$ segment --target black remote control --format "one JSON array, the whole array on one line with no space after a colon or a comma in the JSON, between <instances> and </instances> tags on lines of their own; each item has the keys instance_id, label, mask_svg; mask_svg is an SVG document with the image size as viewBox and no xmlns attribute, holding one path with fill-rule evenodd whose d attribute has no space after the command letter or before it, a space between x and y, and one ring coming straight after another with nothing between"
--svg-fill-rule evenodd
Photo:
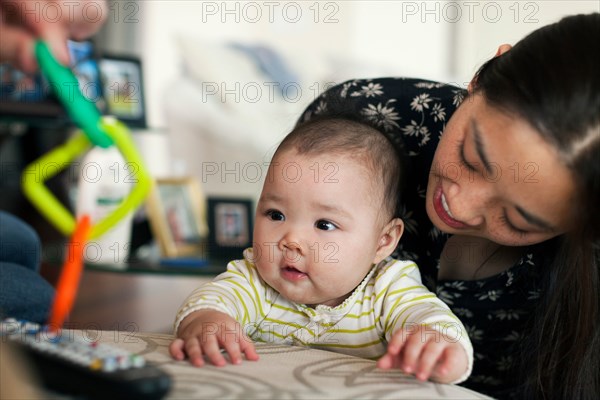
<instances>
[{"instance_id":1,"label":"black remote control","mask_svg":"<svg viewBox=\"0 0 600 400\"><path fill-rule=\"evenodd\" d=\"M160 399L166 395L171 385L171 377L155 366L146 363L145 358L114 346L92 342L69 335L50 332L47 327L25 321L18 321L14 319L6 319L0 323L0 335L2 340L12 342L27 355L45 387L58 393L79 396L92 399L114 399L118 398L137 399Z\"/></svg>"}]
</instances>

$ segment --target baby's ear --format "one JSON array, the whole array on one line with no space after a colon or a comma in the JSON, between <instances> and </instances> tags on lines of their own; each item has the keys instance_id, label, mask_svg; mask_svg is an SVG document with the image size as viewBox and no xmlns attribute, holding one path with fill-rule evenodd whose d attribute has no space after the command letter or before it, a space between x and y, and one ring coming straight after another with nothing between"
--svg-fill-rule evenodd
<instances>
[{"instance_id":1,"label":"baby's ear","mask_svg":"<svg viewBox=\"0 0 600 400\"><path fill-rule=\"evenodd\" d=\"M385 258L392 254L398 243L403 233L404 227L403 221L399 218L394 218L387 224L383 228L380 235L377 249L373 263L377 264Z\"/></svg>"}]
</instances>

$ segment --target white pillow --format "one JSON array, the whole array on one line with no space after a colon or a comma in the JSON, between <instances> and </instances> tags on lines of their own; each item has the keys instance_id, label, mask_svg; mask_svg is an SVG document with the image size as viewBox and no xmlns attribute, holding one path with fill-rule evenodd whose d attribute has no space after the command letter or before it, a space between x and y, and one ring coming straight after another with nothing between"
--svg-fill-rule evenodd
<instances>
[{"instance_id":1,"label":"white pillow","mask_svg":"<svg viewBox=\"0 0 600 400\"><path fill-rule=\"evenodd\" d=\"M266 79L256 65L243 52L231 48L224 42L211 42L195 36L185 35L177 35L176 41L188 74L198 82L207 96L212 97L211 101L216 99L225 106L235 106L234 95L226 92L240 91L236 88L242 87L250 82L257 82L262 85Z\"/></svg>"}]
</instances>

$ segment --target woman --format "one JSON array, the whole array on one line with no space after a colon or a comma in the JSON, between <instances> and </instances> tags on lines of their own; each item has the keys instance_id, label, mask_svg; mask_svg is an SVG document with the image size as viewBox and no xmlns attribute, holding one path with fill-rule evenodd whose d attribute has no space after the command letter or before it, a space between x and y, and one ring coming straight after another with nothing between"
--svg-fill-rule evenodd
<instances>
[{"instance_id":1,"label":"woman","mask_svg":"<svg viewBox=\"0 0 600 400\"><path fill-rule=\"evenodd\" d=\"M600 305L599 250L600 158L600 63L598 53L586 44L600 42L600 14L572 16L537 30L512 47L505 45L478 72L466 92L448 85L409 79L352 80L328 90L305 111L301 121L318 114L348 114L379 127L393 143L410 155L409 175L414 179L404 191L404 200L398 212L405 222L405 233L395 256L417 260L425 280L464 322L475 347L474 373L464 386L500 398L561 398L596 399L600 390Z\"/></svg>"}]
</instances>

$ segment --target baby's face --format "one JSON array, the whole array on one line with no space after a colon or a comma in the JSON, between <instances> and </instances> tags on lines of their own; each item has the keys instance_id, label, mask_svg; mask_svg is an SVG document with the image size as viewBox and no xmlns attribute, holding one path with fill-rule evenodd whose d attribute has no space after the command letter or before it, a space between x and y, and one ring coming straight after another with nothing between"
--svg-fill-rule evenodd
<instances>
[{"instance_id":1,"label":"baby's face","mask_svg":"<svg viewBox=\"0 0 600 400\"><path fill-rule=\"evenodd\" d=\"M342 303L367 274L374 262L378 262L376 253L384 227L382 189L372 182L371 174L364 166L346 156L334 156L330 155L314 156L299 155L292 149L278 155L271 164L257 208L254 235L254 257L260 276L272 287L288 299L297 303L312 305L321 304L335 306Z\"/></svg>"}]
</instances>

